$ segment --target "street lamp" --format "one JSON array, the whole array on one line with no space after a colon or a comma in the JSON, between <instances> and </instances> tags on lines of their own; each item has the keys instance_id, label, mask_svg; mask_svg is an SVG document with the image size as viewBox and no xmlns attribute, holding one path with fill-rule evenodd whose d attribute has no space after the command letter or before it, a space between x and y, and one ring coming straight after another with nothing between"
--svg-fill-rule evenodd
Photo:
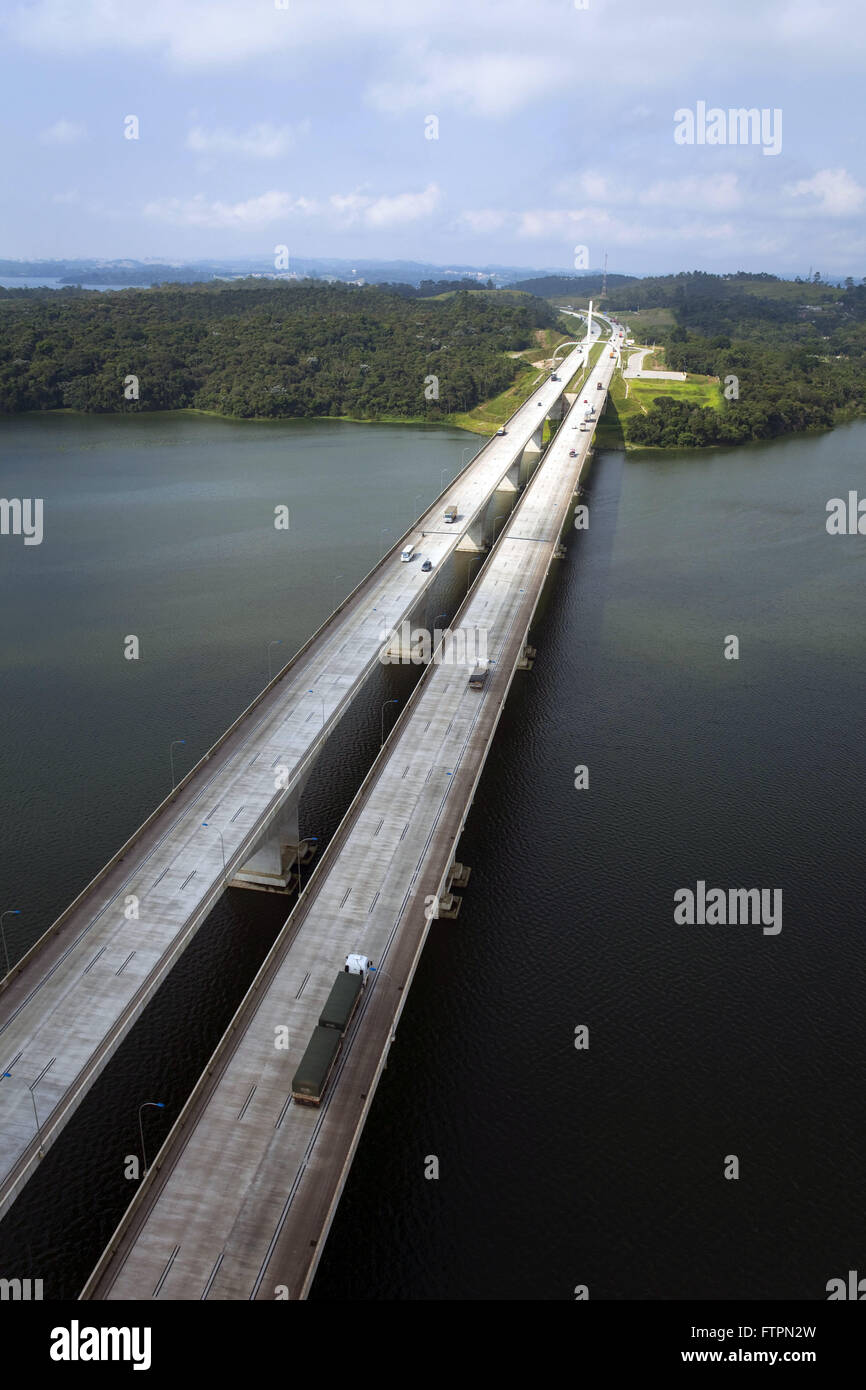
<instances>
[{"instance_id":1,"label":"street lamp","mask_svg":"<svg viewBox=\"0 0 866 1390\"><path fill-rule=\"evenodd\" d=\"M444 479L446 473L450 474L452 471L447 465L440 470L440 491L444 490Z\"/></svg>"},{"instance_id":2,"label":"street lamp","mask_svg":"<svg viewBox=\"0 0 866 1390\"><path fill-rule=\"evenodd\" d=\"M385 702L382 707L381 712L380 727L381 725L381 742L380 747L384 747L384 710L388 704L395 703L399 703L399 699L395 698Z\"/></svg>"},{"instance_id":3,"label":"street lamp","mask_svg":"<svg viewBox=\"0 0 866 1390\"><path fill-rule=\"evenodd\" d=\"M142 1110L148 1106L152 1106L156 1108L165 1108L164 1103L158 1102L147 1102L140 1105L138 1113L143 1164L143 1172L142 1177L146 1176L147 1168L144 1139L142 1121Z\"/></svg>"},{"instance_id":4,"label":"street lamp","mask_svg":"<svg viewBox=\"0 0 866 1390\"><path fill-rule=\"evenodd\" d=\"M269 679L269 684L272 679L271 652L271 648L275 645L282 645L282 639L276 639L268 643L267 648L268 661Z\"/></svg>"},{"instance_id":5,"label":"street lamp","mask_svg":"<svg viewBox=\"0 0 866 1390\"><path fill-rule=\"evenodd\" d=\"M3 927L3 919L8 915L21 915L21 909L7 909L0 916L0 934L2 936L6 965L6 975L10 974L10 966L8 950L5 934Z\"/></svg>"},{"instance_id":6,"label":"street lamp","mask_svg":"<svg viewBox=\"0 0 866 1390\"><path fill-rule=\"evenodd\" d=\"M222 832L216 827L211 827L209 822L202 822L202 828L214 828L219 837L222 851L223 871L223 879L225 884L227 871L226 867L225 850Z\"/></svg>"},{"instance_id":7,"label":"street lamp","mask_svg":"<svg viewBox=\"0 0 866 1390\"><path fill-rule=\"evenodd\" d=\"M301 845L307 843L318 843L318 837L310 836L299 841L297 849L298 894L300 898L301 890L301 852L300 854Z\"/></svg>"},{"instance_id":8,"label":"street lamp","mask_svg":"<svg viewBox=\"0 0 866 1390\"><path fill-rule=\"evenodd\" d=\"M324 697L321 697L322 711L322 728L324 728L325 722L325 704ZM307 693L315 695L315 691L312 689L308 689Z\"/></svg>"},{"instance_id":9,"label":"street lamp","mask_svg":"<svg viewBox=\"0 0 866 1390\"><path fill-rule=\"evenodd\" d=\"M483 554L478 554L470 558L467 568L467 595L469 591L471 579L470 580L471 572L471 564L477 561L481 561L485 558Z\"/></svg>"},{"instance_id":10,"label":"street lamp","mask_svg":"<svg viewBox=\"0 0 866 1390\"><path fill-rule=\"evenodd\" d=\"M332 583L332 613L335 611L337 606L336 601L336 583L345 576L342 573L334 576Z\"/></svg>"},{"instance_id":11,"label":"street lamp","mask_svg":"<svg viewBox=\"0 0 866 1390\"><path fill-rule=\"evenodd\" d=\"M44 1156L41 1139L41 1129L35 1099L35 1087L38 1083L38 1079L28 1086L32 1100L37 1133L38 1149L40 1156ZM15 1079L11 1072L5 1072L1 1075L6 1079Z\"/></svg>"},{"instance_id":12,"label":"street lamp","mask_svg":"<svg viewBox=\"0 0 866 1390\"><path fill-rule=\"evenodd\" d=\"M173 751L175 746L185 745L186 741L185 739L177 739L171 742L170 749L171 772L172 780L172 790L174 790L175 784L175 779L173 757Z\"/></svg>"}]
</instances>

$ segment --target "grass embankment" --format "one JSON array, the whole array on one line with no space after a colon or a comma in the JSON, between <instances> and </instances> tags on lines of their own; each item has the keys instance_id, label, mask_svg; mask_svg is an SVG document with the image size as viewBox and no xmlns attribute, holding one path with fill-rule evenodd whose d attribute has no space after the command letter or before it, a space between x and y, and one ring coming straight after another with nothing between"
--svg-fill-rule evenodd
<instances>
[{"instance_id":1,"label":"grass embankment","mask_svg":"<svg viewBox=\"0 0 866 1390\"><path fill-rule=\"evenodd\" d=\"M536 343L520 353L516 359L519 363L518 374L508 388L497 396L476 406L472 411L456 413L447 417L447 423L478 434L491 435L521 406L548 376L547 368L535 368L531 363L550 359L556 346L569 340L567 335L556 329L540 329L535 331Z\"/></svg>"},{"instance_id":2,"label":"grass embankment","mask_svg":"<svg viewBox=\"0 0 866 1390\"><path fill-rule=\"evenodd\" d=\"M623 423L639 413L645 413L650 409L655 398L663 395L704 408L720 409L723 401L722 387L718 381L704 376L689 375L684 382L667 380L653 381L638 379L625 380L618 371L612 381L605 409L595 433L595 443L600 447L628 450L646 446L628 445L624 436ZM665 368L658 353L660 370Z\"/></svg>"}]
</instances>

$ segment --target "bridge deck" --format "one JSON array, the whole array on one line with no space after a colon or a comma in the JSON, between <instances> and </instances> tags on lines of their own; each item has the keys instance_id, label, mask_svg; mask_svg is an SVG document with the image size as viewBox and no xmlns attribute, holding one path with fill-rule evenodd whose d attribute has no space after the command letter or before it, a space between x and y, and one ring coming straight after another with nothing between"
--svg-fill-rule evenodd
<instances>
[{"instance_id":1,"label":"bridge deck","mask_svg":"<svg viewBox=\"0 0 866 1390\"><path fill-rule=\"evenodd\" d=\"M124 1299L272 1299L281 1285L296 1299L308 1290L427 931L425 904L441 891L588 449L591 435L575 432L576 408L554 442L458 616L461 629L488 628L488 652L497 662L482 694L468 689L468 665L430 665L328 849L192 1098L87 1287L86 1297ZM291 1101L291 1080L337 971L349 951L362 951L381 966L367 990L321 1109L302 1108ZM274 1046L278 1028L288 1027L291 1046L284 1052ZM593 373L592 390L596 379L610 381L607 357Z\"/></svg>"},{"instance_id":2,"label":"bridge deck","mask_svg":"<svg viewBox=\"0 0 866 1390\"><path fill-rule=\"evenodd\" d=\"M424 575L419 563L401 564L398 544L269 689L124 850L124 856L98 877L0 989L0 1072L11 1072L11 1079L0 1080L0 1216L39 1163L31 1086L37 1103L43 1149L54 1140L222 893L224 848L228 878L247 860L280 809L293 794L319 747L375 664L384 632L409 616L437 571ZM415 524L430 532L423 545L436 567L452 552L581 363L579 349L566 359L559 383L545 382L513 416L507 436L488 441L454 486L462 517L454 527L442 525L442 500ZM288 769L278 790L276 766Z\"/></svg>"}]
</instances>

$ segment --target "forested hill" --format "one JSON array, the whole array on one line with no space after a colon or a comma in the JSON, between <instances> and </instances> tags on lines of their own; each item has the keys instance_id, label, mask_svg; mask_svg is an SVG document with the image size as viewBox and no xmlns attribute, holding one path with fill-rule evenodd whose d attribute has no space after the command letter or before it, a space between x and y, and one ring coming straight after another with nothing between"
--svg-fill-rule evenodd
<instances>
[{"instance_id":1,"label":"forested hill","mask_svg":"<svg viewBox=\"0 0 866 1390\"><path fill-rule=\"evenodd\" d=\"M152 289L112 292L19 290L0 292L0 413L65 408L91 412L135 412L193 407L238 417L352 416L357 418L420 417L436 420L470 408L507 388L519 368L505 353L530 347L536 329L556 325L556 312L542 300L512 293L459 290L441 298L408 297L402 287L355 286L317 281L276 284L251 279L220 286L170 285ZM135 388L123 384L130 376L138 379L138 399L127 398Z\"/></svg>"}]
</instances>

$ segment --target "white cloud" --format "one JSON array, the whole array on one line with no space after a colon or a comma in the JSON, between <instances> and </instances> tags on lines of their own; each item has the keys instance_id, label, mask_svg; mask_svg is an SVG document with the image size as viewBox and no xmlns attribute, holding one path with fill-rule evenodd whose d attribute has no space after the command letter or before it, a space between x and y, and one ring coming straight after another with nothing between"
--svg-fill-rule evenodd
<instances>
[{"instance_id":1,"label":"white cloud","mask_svg":"<svg viewBox=\"0 0 866 1390\"><path fill-rule=\"evenodd\" d=\"M219 128L209 128L199 125L190 130L185 141L187 148L198 153L237 156L247 159L269 160L279 158L294 146L297 140L309 134L310 123L307 119L294 126L275 126L265 122L254 125L241 133Z\"/></svg>"},{"instance_id":2,"label":"white cloud","mask_svg":"<svg viewBox=\"0 0 866 1390\"><path fill-rule=\"evenodd\" d=\"M151 201L144 208L145 217L175 225L204 228L232 228L262 226L279 221L295 213L307 214L317 210L317 205L305 198L292 198L289 193L273 190L252 198L238 202L209 201L201 194L188 199L170 198Z\"/></svg>"},{"instance_id":3,"label":"white cloud","mask_svg":"<svg viewBox=\"0 0 866 1390\"><path fill-rule=\"evenodd\" d=\"M84 139L86 134L86 128L82 123L70 121L65 118L61 118L41 133L39 138L42 143L56 145L69 145L77 143Z\"/></svg>"},{"instance_id":4,"label":"white cloud","mask_svg":"<svg viewBox=\"0 0 866 1390\"><path fill-rule=\"evenodd\" d=\"M713 177L692 177L658 180L638 196L637 201L642 205L650 207L667 207L671 209L722 211L732 210L743 205L744 198L739 186L737 174L732 173L722 173Z\"/></svg>"},{"instance_id":5,"label":"white cloud","mask_svg":"<svg viewBox=\"0 0 866 1390\"><path fill-rule=\"evenodd\" d=\"M439 188L434 182L421 192L415 193L408 192L394 195L382 195L375 197L356 192L349 194L332 194L329 200L331 206L341 220L348 224L360 222L371 228L384 228L414 222L430 215L438 206L441 196Z\"/></svg>"},{"instance_id":6,"label":"white cloud","mask_svg":"<svg viewBox=\"0 0 866 1390\"><path fill-rule=\"evenodd\" d=\"M374 196L362 193L332 194L326 203L303 195L293 196L284 191L272 190L255 197L233 203L207 199L202 193L189 198L166 198L153 200L145 205L144 212L146 217L173 225L214 229L264 226L295 217L328 216L333 213L345 225L360 223L371 228L385 228L416 221L430 214L438 205L441 195L437 185L431 184L422 192Z\"/></svg>"},{"instance_id":7,"label":"white cloud","mask_svg":"<svg viewBox=\"0 0 866 1390\"><path fill-rule=\"evenodd\" d=\"M509 222L513 220L513 214L493 209L466 210L458 215L457 222L459 227L477 235L488 236L500 230Z\"/></svg>"},{"instance_id":8,"label":"white cloud","mask_svg":"<svg viewBox=\"0 0 866 1390\"><path fill-rule=\"evenodd\" d=\"M612 215L606 209L589 206L578 209L536 209L521 213L516 233L523 239L549 242L560 241L562 245L561 264L569 264L574 245L589 247L591 264L600 266L605 248L621 246L638 248L693 240L699 242L730 240L736 236L736 229L731 223L690 217L685 221L680 221L662 204L664 215L654 221L646 217L635 218L621 214ZM676 210L688 213L689 208Z\"/></svg>"},{"instance_id":9,"label":"white cloud","mask_svg":"<svg viewBox=\"0 0 866 1390\"><path fill-rule=\"evenodd\" d=\"M367 93L370 104L382 111L393 114L422 110L441 116L452 105L484 117L506 116L541 98L548 100L557 83L568 78L567 64L548 53L535 55L530 52L484 52L462 55L428 51L421 45L406 50L394 66L400 77L371 84ZM412 73L409 81L402 76L405 72Z\"/></svg>"},{"instance_id":10,"label":"white cloud","mask_svg":"<svg viewBox=\"0 0 866 1390\"><path fill-rule=\"evenodd\" d=\"M808 205L809 212L836 216L849 216L857 213L863 204L866 191L845 169L824 169L816 173L812 178L801 180L794 184L786 186L785 191L789 196L796 198L804 197L818 199L817 204Z\"/></svg>"}]
</instances>

